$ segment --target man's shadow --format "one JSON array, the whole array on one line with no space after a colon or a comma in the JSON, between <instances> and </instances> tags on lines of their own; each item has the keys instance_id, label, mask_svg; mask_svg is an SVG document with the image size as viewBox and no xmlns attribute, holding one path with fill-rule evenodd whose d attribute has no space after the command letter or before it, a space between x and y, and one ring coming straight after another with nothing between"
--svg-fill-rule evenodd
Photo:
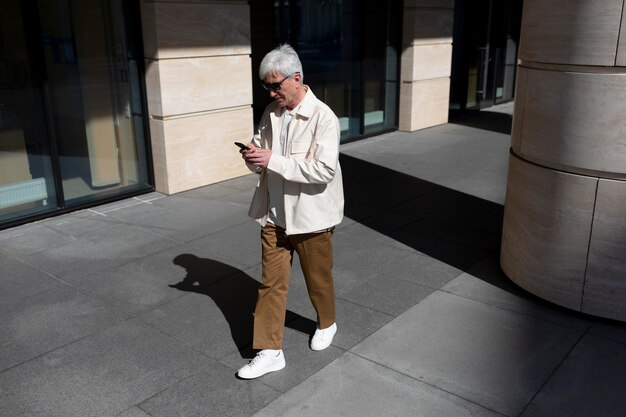
<instances>
[{"instance_id":1,"label":"man's shadow","mask_svg":"<svg viewBox=\"0 0 626 417\"><path fill-rule=\"evenodd\" d=\"M234 343L243 358L251 358L255 355L252 346L253 324L253 315L256 303L258 289L261 284L253 278L242 271L231 266L215 260L202 258L192 254L181 254L174 259L173 263L186 269L187 275L182 281L168 286L182 291L193 292L209 296L221 311L229 326ZM286 311L285 326L306 334L310 336L315 332L316 322L291 311Z\"/></svg>"}]
</instances>

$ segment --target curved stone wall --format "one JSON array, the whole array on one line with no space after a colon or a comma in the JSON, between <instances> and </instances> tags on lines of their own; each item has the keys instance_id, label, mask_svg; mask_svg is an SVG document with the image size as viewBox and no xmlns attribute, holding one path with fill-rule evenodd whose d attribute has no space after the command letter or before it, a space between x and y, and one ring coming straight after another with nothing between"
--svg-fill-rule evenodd
<instances>
[{"instance_id":1,"label":"curved stone wall","mask_svg":"<svg viewBox=\"0 0 626 417\"><path fill-rule=\"evenodd\" d=\"M502 240L501 265L507 276L522 287L542 298L571 309L599 316L626 321L626 66L626 19L622 19L624 0L579 1L559 0L549 2L526 0L524 5L512 141Z\"/></svg>"}]
</instances>

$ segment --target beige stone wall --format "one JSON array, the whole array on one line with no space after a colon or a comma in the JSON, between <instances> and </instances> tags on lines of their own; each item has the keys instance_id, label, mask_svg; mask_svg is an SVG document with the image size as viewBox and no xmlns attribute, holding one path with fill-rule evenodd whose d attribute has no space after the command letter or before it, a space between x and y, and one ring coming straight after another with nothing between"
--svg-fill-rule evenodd
<instances>
[{"instance_id":1,"label":"beige stone wall","mask_svg":"<svg viewBox=\"0 0 626 417\"><path fill-rule=\"evenodd\" d=\"M401 57L401 75L399 121L399 129L405 131L413 131L447 122L449 100L454 8L454 0L405 0L403 18L403 49Z\"/></svg>"},{"instance_id":2,"label":"beige stone wall","mask_svg":"<svg viewBox=\"0 0 626 417\"><path fill-rule=\"evenodd\" d=\"M516 283L542 298L571 309L626 322L626 143L626 62L623 43L626 21L622 20L623 0L600 0L592 2L563 0L547 2L540 0L525 0L524 4L510 166L505 207L501 260L502 269Z\"/></svg>"},{"instance_id":3,"label":"beige stone wall","mask_svg":"<svg viewBox=\"0 0 626 417\"><path fill-rule=\"evenodd\" d=\"M198 0L154 1L143 0L141 6L150 128L156 187L158 191L171 194L232 178L249 173L242 163L233 141L248 142L253 133L251 53L250 42L250 18L248 2L239 0L221 1Z\"/></svg>"}]
</instances>

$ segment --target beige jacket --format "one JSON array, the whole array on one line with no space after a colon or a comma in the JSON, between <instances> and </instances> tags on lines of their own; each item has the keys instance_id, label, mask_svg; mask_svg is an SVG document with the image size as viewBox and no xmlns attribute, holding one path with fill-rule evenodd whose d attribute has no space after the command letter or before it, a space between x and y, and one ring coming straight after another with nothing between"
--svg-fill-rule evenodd
<instances>
[{"instance_id":1,"label":"beige jacket","mask_svg":"<svg viewBox=\"0 0 626 417\"><path fill-rule=\"evenodd\" d=\"M306 87L307 91L296 114L290 122L287 135L286 156L273 154L270 159L268 169L281 175L284 179L284 200L286 227L286 234L298 234L315 232L333 227L342 221L344 204L342 178L339 160L339 148L340 132L339 121L331 109L314 95L310 88ZM259 129L252 142L255 146L271 150L274 137L278 143L280 132L280 118L284 109L271 102L266 109L259 124ZM263 226L268 222L268 182L266 170L250 165L252 171L260 172L260 177L250 206L249 215Z\"/></svg>"}]
</instances>

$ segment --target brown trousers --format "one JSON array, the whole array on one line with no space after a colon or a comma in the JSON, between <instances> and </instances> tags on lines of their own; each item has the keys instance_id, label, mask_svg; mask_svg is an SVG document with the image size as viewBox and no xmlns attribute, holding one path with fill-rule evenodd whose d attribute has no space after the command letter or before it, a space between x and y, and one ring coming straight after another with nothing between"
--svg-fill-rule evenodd
<instances>
[{"instance_id":1,"label":"brown trousers","mask_svg":"<svg viewBox=\"0 0 626 417\"><path fill-rule=\"evenodd\" d=\"M284 229L269 223L261 230L262 254L262 285L259 289L254 319L253 349L282 349L283 336L293 252L298 254L305 279L309 296L317 314L317 323L320 328L327 328L335 322L335 298L332 271L333 263L332 230L316 233L293 235L286 235Z\"/></svg>"}]
</instances>

